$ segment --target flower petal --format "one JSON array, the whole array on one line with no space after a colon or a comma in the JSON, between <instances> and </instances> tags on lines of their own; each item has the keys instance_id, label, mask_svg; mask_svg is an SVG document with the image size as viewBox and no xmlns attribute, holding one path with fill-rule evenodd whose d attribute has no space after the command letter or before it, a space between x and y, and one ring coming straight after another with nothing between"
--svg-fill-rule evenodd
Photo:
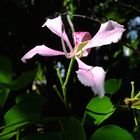
<instances>
[{"instance_id":1,"label":"flower petal","mask_svg":"<svg viewBox=\"0 0 140 140\"><path fill-rule=\"evenodd\" d=\"M97 67L99 66L94 67L87 65L80 60L81 59L76 58L76 59L78 63L79 68L77 72L76 70L77 76L78 78L81 83L86 86L91 87L91 88L93 91L95 95L97 95L102 98L103 97L105 93L104 86L105 76L106 72L104 71L102 67Z\"/></svg>"},{"instance_id":2,"label":"flower petal","mask_svg":"<svg viewBox=\"0 0 140 140\"><path fill-rule=\"evenodd\" d=\"M74 42L75 46L79 46L80 43L83 42L87 41L91 39L91 36L89 32L74 32L73 34Z\"/></svg>"},{"instance_id":3,"label":"flower petal","mask_svg":"<svg viewBox=\"0 0 140 140\"><path fill-rule=\"evenodd\" d=\"M69 47L71 46L70 42L67 35L65 31L66 30L62 28L64 27L61 17L62 16L59 16L53 19L47 19L47 21L43 24L42 28L43 27L47 26L53 33L60 37L64 37L63 38Z\"/></svg>"},{"instance_id":4,"label":"flower petal","mask_svg":"<svg viewBox=\"0 0 140 140\"><path fill-rule=\"evenodd\" d=\"M123 25L118 24L118 23L111 20L109 20L109 21L103 24L101 24L101 26L99 30L96 34L86 45L83 49L84 50L94 47L96 47L106 45L113 43L117 43L121 38L123 33L125 30Z\"/></svg>"},{"instance_id":5,"label":"flower petal","mask_svg":"<svg viewBox=\"0 0 140 140\"><path fill-rule=\"evenodd\" d=\"M75 49L77 52L77 56L78 55L82 54L81 57L85 57L90 53L90 49L89 49L82 51L82 47L84 47L83 44L87 44L87 40L88 42L91 38L91 36L89 32L74 32L73 35L75 47ZM79 51L77 51L78 50L79 48Z\"/></svg>"},{"instance_id":6,"label":"flower petal","mask_svg":"<svg viewBox=\"0 0 140 140\"><path fill-rule=\"evenodd\" d=\"M37 46L32 49L24 55L21 59L25 64L27 59L31 59L34 55L38 54L42 56L51 56L64 55L64 53L60 51L54 50L45 46L46 45L39 45L41 46Z\"/></svg>"}]
</instances>

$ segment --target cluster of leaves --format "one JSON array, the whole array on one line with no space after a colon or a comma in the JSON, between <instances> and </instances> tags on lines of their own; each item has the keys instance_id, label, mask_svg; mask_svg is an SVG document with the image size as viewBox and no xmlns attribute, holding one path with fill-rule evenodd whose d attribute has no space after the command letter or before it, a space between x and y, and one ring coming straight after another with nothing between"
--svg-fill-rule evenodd
<instances>
[{"instance_id":1,"label":"cluster of leaves","mask_svg":"<svg viewBox=\"0 0 140 140\"><path fill-rule=\"evenodd\" d=\"M107 119L112 115L116 108L110 100L110 98L106 96L102 99L95 97L90 100L86 107L83 119L82 117L78 119L74 116L62 117L63 116L55 117L51 117L43 116L43 107L47 101L45 97L36 93L28 93L19 95L15 99L15 105L10 108L6 113L2 112L3 118L3 126L0 127L1 130L0 137L1 140L7 140L11 138L15 138L18 140L19 138L23 140L40 139L50 139L71 140L73 139L86 140L86 134L84 128L85 125L90 122L93 125L97 126ZM8 99L9 94L14 94L10 91L16 91L21 89L27 86L37 75L41 75L40 69L27 72L15 79L12 78L12 65L10 60L3 56L0 59L0 64L1 68L0 71L0 82L1 86L0 93L0 101L1 109L2 111ZM100 128L91 135L90 140L102 139L104 136L104 139L112 139L113 136L116 139L133 140L132 136L129 132L122 128L118 126L114 125L107 125ZM121 85L121 80L109 79L105 83L106 91L109 95L116 93L119 89ZM48 125L49 127L51 123L55 126L52 130L48 130Z\"/></svg>"}]
</instances>

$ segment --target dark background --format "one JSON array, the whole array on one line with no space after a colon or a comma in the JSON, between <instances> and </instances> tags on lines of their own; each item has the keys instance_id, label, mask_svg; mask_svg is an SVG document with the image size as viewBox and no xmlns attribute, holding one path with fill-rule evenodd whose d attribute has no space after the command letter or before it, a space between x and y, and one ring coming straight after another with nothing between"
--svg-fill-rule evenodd
<instances>
[{"instance_id":1,"label":"dark background","mask_svg":"<svg viewBox=\"0 0 140 140\"><path fill-rule=\"evenodd\" d=\"M92 65L97 65L101 66L108 72L106 79L111 78L122 78L122 86L117 94L113 95L112 99L113 103L122 102L125 97L130 97L131 87L130 82L135 80L136 91L140 91L140 62L139 39L140 22L135 25L131 26L130 20L133 21L135 17L140 17L140 4L139 0L131 0L127 1L123 0L85 0L87 1L78 0L67 2L67 6L63 3L67 1L57 0L1 0L0 3L0 55L3 55L7 57L12 61L14 72L15 77L19 75L25 71L31 70L36 67L36 61L38 61L47 68L47 72L45 74L48 82L44 89L47 91L44 91L49 100L47 109L45 109L44 114L46 112L51 115L56 115L65 114L65 109L62 109L62 106L57 96L53 92L52 86L55 82L56 85L58 81L56 74L56 72L53 66L59 61L64 65L66 70L70 61L63 58L64 57L46 58L36 56L26 64L22 63L20 59L26 52L37 45L45 44L49 47L56 49L61 50L61 44L60 39L46 28L41 27L46 20L47 17L54 17L58 15L58 13L64 13L69 11L73 14L77 14L87 16L84 18L74 16L72 20L76 31L89 31L92 36L99 30L100 23L96 21L97 19L104 22L110 19L114 20L124 25L126 30L123 35L122 39L119 43L106 46L102 47L99 49L93 49L91 53L87 58L83 59L87 64ZM72 103L73 110L80 116L82 115L86 105L89 101L93 95L92 91L88 88L85 87L78 82L76 78L75 72L77 68L77 65L75 65L69 84L68 91L69 99ZM123 111L118 113L112 117L112 122L118 124L122 125L129 130L133 129L132 122L133 124L131 113L131 111ZM138 40L138 44L132 54L126 57L122 48L128 44L131 44L131 42ZM18 92L9 96L9 102L6 108L12 104L14 104L14 98L19 94ZM133 30L137 31L138 37L134 39L133 37L127 37L127 34ZM19 91L20 93L24 91L32 85L29 86ZM70 6L71 3L74 9L73 12ZM115 58L114 56L115 52L119 52ZM51 111L55 109L55 112Z\"/></svg>"}]
</instances>

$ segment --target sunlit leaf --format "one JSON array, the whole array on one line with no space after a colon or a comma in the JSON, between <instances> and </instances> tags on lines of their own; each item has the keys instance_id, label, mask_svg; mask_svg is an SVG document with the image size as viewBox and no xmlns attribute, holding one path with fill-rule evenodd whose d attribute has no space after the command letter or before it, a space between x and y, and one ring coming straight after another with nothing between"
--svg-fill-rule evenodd
<instances>
[{"instance_id":1,"label":"sunlit leaf","mask_svg":"<svg viewBox=\"0 0 140 140\"><path fill-rule=\"evenodd\" d=\"M87 121L91 121L94 123L92 124L98 125L112 115L112 114L115 110L115 107L114 106L108 97L104 96L104 98L100 98L96 97L91 100L88 104L86 108L86 119Z\"/></svg>"},{"instance_id":2,"label":"sunlit leaf","mask_svg":"<svg viewBox=\"0 0 140 140\"><path fill-rule=\"evenodd\" d=\"M118 126L114 125L105 125L107 126L103 126L103 127L98 129L95 133L93 133L90 139L91 140L134 140L133 136L126 130Z\"/></svg>"},{"instance_id":3,"label":"sunlit leaf","mask_svg":"<svg viewBox=\"0 0 140 140\"><path fill-rule=\"evenodd\" d=\"M1 56L0 59L0 83L10 84L9 83L11 82L12 78L12 63L11 62L7 57Z\"/></svg>"},{"instance_id":4,"label":"sunlit leaf","mask_svg":"<svg viewBox=\"0 0 140 140\"><path fill-rule=\"evenodd\" d=\"M114 93L118 92L119 88L120 89L122 81L121 79L108 79L107 81L106 79L105 86L105 90L107 94L116 94Z\"/></svg>"}]
</instances>

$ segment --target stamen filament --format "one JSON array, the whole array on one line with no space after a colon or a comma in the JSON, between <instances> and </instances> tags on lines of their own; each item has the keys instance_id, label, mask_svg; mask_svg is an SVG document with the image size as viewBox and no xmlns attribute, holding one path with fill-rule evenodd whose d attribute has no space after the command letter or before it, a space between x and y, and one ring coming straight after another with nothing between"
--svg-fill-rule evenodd
<instances>
[{"instance_id":1,"label":"stamen filament","mask_svg":"<svg viewBox=\"0 0 140 140\"><path fill-rule=\"evenodd\" d=\"M69 56L67 51L66 48L65 43L63 37L64 27L62 25L62 31L61 38L62 48L66 58L70 58L70 56Z\"/></svg>"}]
</instances>

